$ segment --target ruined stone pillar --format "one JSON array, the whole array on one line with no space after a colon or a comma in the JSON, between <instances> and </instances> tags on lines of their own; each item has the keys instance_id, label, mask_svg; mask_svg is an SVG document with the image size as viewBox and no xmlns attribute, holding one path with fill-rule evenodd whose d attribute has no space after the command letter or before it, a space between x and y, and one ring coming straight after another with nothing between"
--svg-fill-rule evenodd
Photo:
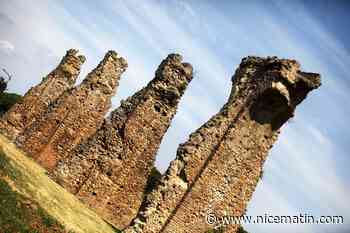
<instances>
[{"instance_id":1,"label":"ruined stone pillar","mask_svg":"<svg viewBox=\"0 0 350 233\"><path fill-rule=\"evenodd\" d=\"M115 93L118 85L121 74L126 70L127 64L123 58L119 58L115 51L109 51L100 63L86 78L80 85L64 93L57 101L54 105L50 106L50 111L41 119L34 123L31 127L18 137L17 143L21 148L42 165L49 170L55 167L58 161L68 155L73 148L83 140L94 134L101 125L105 115L110 107L112 97Z\"/></svg>"},{"instance_id":2,"label":"ruined stone pillar","mask_svg":"<svg viewBox=\"0 0 350 233\"><path fill-rule=\"evenodd\" d=\"M157 70L154 79L145 87L122 103L120 107L114 110L97 133L86 142L77 147L72 154L59 164L53 175L61 185L76 195L103 217L111 222L119 228L125 228L135 216L141 204L148 177L154 165L155 156L162 139L168 128L175 114L180 99L192 78L192 66L187 63L182 63L182 56L175 54L170 54L161 64Z\"/></svg>"},{"instance_id":3,"label":"ruined stone pillar","mask_svg":"<svg viewBox=\"0 0 350 233\"><path fill-rule=\"evenodd\" d=\"M81 55L77 56L78 50L69 49L58 66L49 74L43 78L42 82L28 91L20 102L14 105L9 111L5 113L0 122L0 129L2 133L6 135L9 139L13 140L37 119L41 118L48 108L48 106L52 103L65 91L73 87L80 72L81 65L85 62L85 57Z\"/></svg>"},{"instance_id":4,"label":"ruined stone pillar","mask_svg":"<svg viewBox=\"0 0 350 233\"><path fill-rule=\"evenodd\" d=\"M217 114L190 136L189 140L179 146L176 158L162 177L160 183L151 194L147 196L145 202L133 224L123 232L130 233L140 232L147 233L165 232L170 233L198 233L210 230L219 225L221 216L242 216L257 184L262 171L262 167L270 149L277 138L280 128L288 119L292 117L296 106L306 97L307 93L320 86L320 78L318 74L301 72L297 61L273 58L248 57L243 59L233 78L233 85L231 94L228 101ZM224 226L227 232L237 232L238 225ZM213 224L207 224L214 220Z\"/></svg>"}]
</instances>

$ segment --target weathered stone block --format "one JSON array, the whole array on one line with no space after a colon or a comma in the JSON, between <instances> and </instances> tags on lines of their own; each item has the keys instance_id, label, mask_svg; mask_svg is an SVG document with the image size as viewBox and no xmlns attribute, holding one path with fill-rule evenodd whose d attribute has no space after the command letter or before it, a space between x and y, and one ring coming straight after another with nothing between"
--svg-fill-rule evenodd
<instances>
[{"instance_id":1,"label":"weathered stone block","mask_svg":"<svg viewBox=\"0 0 350 233\"><path fill-rule=\"evenodd\" d=\"M49 170L54 168L58 161L70 154L70 151L83 140L94 134L101 125L105 115L110 107L112 97L115 93L118 85L121 74L125 71L127 64L125 60L121 58L113 51L109 51L99 65L92 71L80 85L65 92L50 108L48 112L44 117L37 121L28 129L18 137L17 144L32 157L42 165Z\"/></svg>"},{"instance_id":2,"label":"weathered stone block","mask_svg":"<svg viewBox=\"0 0 350 233\"><path fill-rule=\"evenodd\" d=\"M240 216L244 214L248 203L258 182L264 162L272 145L276 140L281 126L292 116L297 105L306 97L307 93L320 86L320 78L318 74L300 72L298 63L294 60L278 59L274 57L263 58L253 57L243 59L233 78L233 85L231 94L228 101L217 114L190 136L187 142L179 146L176 158L162 177L159 184L152 193L148 195L143 206L131 225L123 232L132 233L139 232L148 233L165 232L190 233L205 232L221 224L209 225L206 220L208 213L213 214L219 219L223 216ZM236 232L239 225L224 226L227 232Z\"/></svg>"},{"instance_id":3,"label":"weathered stone block","mask_svg":"<svg viewBox=\"0 0 350 233\"><path fill-rule=\"evenodd\" d=\"M65 91L73 87L80 72L81 65L85 62L85 57L81 55L77 56L78 51L72 49L67 51L66 55L63 58L58 66L42 80L42 82L28 91L20 102L14 105L2 118L0 122L0 129L2 133L12 140L16 139L18 135L22 133L25 129L38 119L40 119L47 110L50 104L56 101L59 96Z\"/></svg>"},{"instance_id":4,"label":"weathered stone block","mask_svg":"<svg viewBox=\"0 0 350 233\"><path fill-rule=\"evenodd\" d=\"M192 66L187 63L182 63L181 55L170 54L161 64L157 70L154 79L144 88L121 103L120 107L114 110L94 136L77 147L71 155L62 161L52 175L65 188L74 193L97 212L120 228L126 227L135 216L141 204L148 177L154 165L155 156L162 139L168 128L175 113L181 97L192 78Z\"/></svg>"}]
</instances>

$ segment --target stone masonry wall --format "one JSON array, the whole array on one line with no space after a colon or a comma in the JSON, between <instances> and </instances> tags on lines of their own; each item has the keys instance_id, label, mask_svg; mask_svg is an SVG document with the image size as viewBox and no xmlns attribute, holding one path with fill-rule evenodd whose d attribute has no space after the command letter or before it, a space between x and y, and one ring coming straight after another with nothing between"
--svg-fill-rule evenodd
<instances>
[{"instance_id":1,"label":"stone masonry wall","mask_svg":"<svg viewBox=\"0 0 350 233\"><path fill-rule=\"evenodd\" d=\"M26 93L21 102L14 105L2 118L0 122L0 131L12 140L15 140L18 135L20 134L37 119L41 118L48 108L48 106L54 102L63 92L73 87L80 72L81 65L85 62L85 57L81 55L77 56L78 51L72 49L67 51L66 55L63 58L58 66L49 74L44 78L41 83L31 89Z\"/></svg>"},{"instance_id":2,"label":"stone masonry wall","mask_svg":"<svg viewBox=\"0 0 350 233\"><path fill-rule=\"evenodd\" d=\"M54 168L59 160L67 156L73 148L83 140L92 135L102 124L104 117L111 105L111 97L115 94L121 74L125 71L127 64L123 58L119 58L117 54L113 51L109 51L100 63L86 78L80 85L65 92L50 108L48 113L41 119L37 121L27 130L18 137L17 144L38 162L49 170Z\"/></svg>"},{"instance_id":3,"label":"stone masonry wall","mask_svg":"<svg viewBox=\"0 0 350 233\"><path fill-rule=\"evenodd\" d=\"M125 228L136 215L141 204L148 177L154 165L155 156L163 137L167 130L176 111L180 99L192 78L192 66L187 63L182 63L182 56L175 54L170 54L160 65L156 72L155 77L147 86L121 103L120 107L111 113L110 117L104 123L97 133L86 142L78 146L71 155L62 161L53 173L53 177L64 187L73 193L97 212L119 228Z\"/></svg>"},{"instance_id":4,"label":"stone masonry wall","mask_svg":"<svg viewBox=\"0 0 350 233\"><path fill-rule=\"evenodd\" d=\"M210 226L206 220L219 220L223 215L234 216L240 216L244 214L248 203L259 180L264 162L272 145L276 140L281 126L293 115L295 107L305 98L308 92L320 86L320 78L318 74L300 72L298 63L293 60L278 59L274 57L263 58L253 57L243 59L233 78L233 86L229 100L217 114L190 136L187 142L179 146L176 158L162 177L160 183L152 193L148 195L143 206L131 225L123 232L130 233L140 232L147 233L165 232L190 233L205 232L216 227L220 227L220 220ZM225 232L237 232L238 225L225 226Z\"/></svg>"}]
</instances>

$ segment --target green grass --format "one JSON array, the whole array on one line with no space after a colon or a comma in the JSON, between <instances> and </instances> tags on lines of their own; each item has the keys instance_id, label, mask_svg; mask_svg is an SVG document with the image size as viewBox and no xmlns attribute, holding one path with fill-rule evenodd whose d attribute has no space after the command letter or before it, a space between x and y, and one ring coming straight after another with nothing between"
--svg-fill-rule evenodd
<instances>
[{"instance_id":1,"label":"green grass","mask_svg":"<svg viewBox=\"0 0 350 233\"><path fill-rule=\"evenodd\" d=\"M3 180L0 180L0 196L1 200L0 219L0 225L2 229L6 232L25 232L31 230L27 226L25 219L26 212L19 208L18 207L19 200L19 196L11 190L10 186Z\"/></svg>"},{"instance_id":2,"label":"green grass","mask_svg":"<svg viewBox=\"0 0 350 233\"><path fill-rule=\"evenodd\" d=\"M11 233L15 232L26 233L58 232L73 233L113 233L120 232L107 223L73 196L46 176L45 170L25 155L4 137L0 134L0 225L1 233Z\"/></svg>"}]
</instances>

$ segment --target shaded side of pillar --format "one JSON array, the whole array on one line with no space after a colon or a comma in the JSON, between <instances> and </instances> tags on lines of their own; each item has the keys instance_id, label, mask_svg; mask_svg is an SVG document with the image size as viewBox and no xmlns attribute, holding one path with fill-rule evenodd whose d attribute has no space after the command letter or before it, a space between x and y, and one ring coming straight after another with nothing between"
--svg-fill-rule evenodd
<instances>
[{"instance_id":1,"label":"shaded side of pillar","mask_svg":"<svg viewBox=\"0 0 350 233\"><path fill-rule=\"evenodd\" d=\"M73 49L68 50L58 66L43 79L40 84L32 88L26 93L21 101L13 106L9 111L5 113L0 122L0 129L2 133L6 135L9 139L13 140L35 121L41 118L47 110L49 105L53 103L63 92L73 87L80 72L81 66L85 62L85 57L81 55L77 55L78 51Z\"/></svg>"},{"instance_id":2,"label":"shaded side of pillar","mask_svg":"<svg viewBox=\"0 0 350 233\"><path fill-rule=\"evenodd\" d=\"M100 129L91 139L79 146L72 155L60 164L54 175L60 184L75 194L102 216L120 228L126 227L135 216L141 204L149 175L154 165L155 156L163 137L171 123L182 95L192 79L192 66L187 63L182 63L182 56L175 54L170 54L161 64L156 71L155 78L144 88L122 103L120 107L113 112Z\"/></svg>"},{"instance_id":3,"label":"shaded side of pillar","mask_svg":"<svg viewBox=\"0 0 350 233\"><path fill-rule=\"evenodd\" d=\"M121 74L126 70L127 64L125 60L117 55L115 51L109 51L100 63L85 79L80 85L64 93L51 108L48 114L42 119L34 123L31 127L18 137L17 144L33 158L46 168L50 170L54 168L59 160L67 156L73 148L83 140L94 134L101 125L103 121L104 117L111 105L111 97L115 94Z\"/></svg>"},{"instance_id":4,"label":"shaded side of pillar","mask_svg":"<svg viewBox=\"0 0 350 233\"><path fill-rule=\"evenodd\" d=\"M145 204L131 225L123 232L132 233L139 232L148 233L169 232L189 233L205 232L221 225L219 221L212 225L207 222L208 217L215 215L215 219L219 220L224 216L243 216L260 177L263 165L269 150L277 138L280 128L289 118L293 116L295 107L306 97L307 93L320 86L320 78L318 74L300 72L297 61L284 59L249 57L243 59L233 78L233 85L230 98L221 111L190 136L189 140L178 148L177 156L163 176L158 186L146 199ZM237 232L238 225L224 226L227 232Z\"/></svg>"}]
</instances>

